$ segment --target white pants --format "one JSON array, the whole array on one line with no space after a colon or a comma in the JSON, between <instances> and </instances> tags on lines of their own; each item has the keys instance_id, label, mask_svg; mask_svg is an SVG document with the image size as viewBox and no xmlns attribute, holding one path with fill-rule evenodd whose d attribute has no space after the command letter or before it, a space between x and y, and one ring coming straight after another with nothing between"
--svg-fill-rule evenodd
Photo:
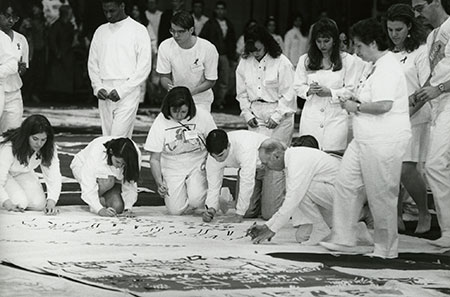
<instances>
[{"instance_id":1,"label":"white pants","mask_svg":"<svg viewBox=\"0 0 450 297\"><path fill-rule=\"evenodd\" d=\"M102 132L103 136L112 136L127 137L131 138L132 135L137 112L139 106L140 86L135 89L127 96L116 102L109 100L98 100L98 104L102 126ZM122 80L113 80L109 81L103 81L104 86L108 93L122 84Z\"/></svg>"},{"instance_id":2,"label":"white pants","mask_svg":"<svg viewBox=\"0 0 450 297\"><path fill-rule=\"evenodd\" d=\"M168 194L164 198L166 206L170 214L177 215L183 214L188 208L200 208L204 206L207 190L207 183L205 170L201 168L201 164L188 169L181 168L175 172L171 172L167 170L162 173L168 189Z\"/></svg>"},{"instance_id":3,"label":"white pants","mask_svg":"<svg viewBox=\"0 0 450 297\"><path fill-rule=\"evenodd\" d=\"M275 110L279 103L271 103L254 101L251 105L251 111L255 116L258 123L258 127L254 128L248 126L248 130L259 133L278 140L289 146L292 140L293 133L294 129L294 114L285 115L280 122L276 128L272 129L268 129L266 124Z\"/></svg>"},{"instance_id":4,"label":"white pants","mask_svg":"<svg viewBox=\"0 0 450 297\"><path fill-rule=\"evenodd\" d=\"M359 219L362 207L365 202L365 196L359 193L365 189L369 206L374 218L374 254L384 258L394 258L398 256L397 208L402 161L409 139L391 143L376 143L372 144L360 143L354 140L350 143L343 157L340 170L335 183L335 195L333 203L333 242L340 244L353 246L357 243L356 225Z\"/></svg>"},{"instance_id":5,"label":"white pants","mask_svg":"<svg viewBox=\"0 0 450 297\"><path fill-rule=\"evenodd\" d=\"M450 237L450 98L445 101L440 103L447 103L443 111L439 113L433 122L431 129L428 153L425 165L425 170L429 186L431 187L436 208L438 221L441 229L442 237Z\"/></svg>"},{"instance_id":6,"label":"white pants","mask_svg":"<svg viewBox=\"0 0 450 297\"><path fill-rule=\"evenodd\" d=\"M18 90L13 92L5 92L5 102L3 112L0 116L0 134L10 129L16 128L20 126L22 122L23 110L23 104L21 92L22 91Z\"/></svg>"},{"instance_id":7,"label":"white pants","mask_svg":"<svg viewBox=\"0 0 450 297\"><path fill-rule=\"evenodd\" d=\"M46 198L42 186L34 172L28 172L26 173L20 174L14 177L8 174L5 189L13 204L15 204L24 209L39 210L43 210L45 206L46 202Z\"/></svg>"}]
</instances>

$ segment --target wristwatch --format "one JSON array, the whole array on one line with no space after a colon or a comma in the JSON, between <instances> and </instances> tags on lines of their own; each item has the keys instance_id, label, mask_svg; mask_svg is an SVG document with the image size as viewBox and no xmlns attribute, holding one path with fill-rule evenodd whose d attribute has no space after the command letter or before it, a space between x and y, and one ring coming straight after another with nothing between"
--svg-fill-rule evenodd
<instances>
[{"instance_id":1,"label":"wristwatch","mask_svg":"<svg viewBox=\"0 0 450 297\"><path fill-rule=\"evenodd\" d=\"M441 93L443 93L447 90L445 90L445 85L442 83L437 86Z\"/></svg>"},{"instance_id":2,"label":"wristwatch","mask_svg":"<svg viewBox=\"0 0 450 297\"><path fill-rule=\"evenodd\" d=\"M361 112L360 106L361 108L361 103L357 103L356 108L357 112Z\"/></svg>"}]
</instances>

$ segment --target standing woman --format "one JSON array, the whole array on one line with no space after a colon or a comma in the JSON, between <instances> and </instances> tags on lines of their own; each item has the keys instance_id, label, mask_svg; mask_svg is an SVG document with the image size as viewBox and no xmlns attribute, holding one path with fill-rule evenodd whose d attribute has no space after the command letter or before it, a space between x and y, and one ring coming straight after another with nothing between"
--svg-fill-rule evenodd
<instances>
[{"instance_id":1,"label":"standing woman","mask_svg":"<svg viewBox=\"0 0 450 297\"><path fill-rule=\"evenodd\" d=\"M364 195L359 195L361 191L365 191L370 209L373 215L374 223L374 247L373 256L385 258L396 258L398 254L397 205L403 156L411 135L409 118L407 84L402 67L394 55L388 49L387 37L381 24L374 19L368 19L357 22L352 28L352 34L354 41L356 53L365 61L373 63L371 71L363 78L357 88L353 98L342 103L342 107L348 112L354 114L352 119L353 125L354 137L345 152L335 184L335 189L333 221L333 235L331 243L321 243L330 250L345 251L353 250L357 243L355 230L362 207L365 202Z\"/></svg>"},{"instance_id":2,"label":"standing woman","mask_svg":"<svg viewBox=\"0 0 450 297\"><path fill-rule=\"evenodd\" d=\"M192 95L187 87L178 86L171 89L163 100L161 112L156 118L148 134L144 149L150 152L150 164L153 177L156 181L158 193L164 198L166 206L170 214L180 215L191 209L203 207L206 197L207 185L205 167L207 152L205 146L206 135L212 130L217 128L210 113L202 108L196 108Z\"/></svg>"},{"instance_id":3,"label":"standing woman","mask_svg":"<svg viewBox=\"0 0 450 297\"><path fill-rule=\"evenodd\" d=\"M405 4L395 4L388 9L386 26L389 37L389 49L394 52L395 56L402 66L406 77L408 89L408 95L414 98L414 93L424 85L430 74L429 60L427 53L427 48L425 44L427 35L421 24L417 20L411 7ZM431 216L428 210L426 185L423 177L417 168L417 164L425 161L430 128L431 114L431 105L427 102L421 102L416 105L410 105L410 114L412 137L408 146L403 160L401 182L415 202L419 211L419 218L415 233L424 233L430 230L431 224ZM402 218L402 203L399 199L399 230L406 230ZM409 100L411 103L415 100Z\"/></svg>"},{"instance_id":4,"label":"standing woman","mask_svg":"<svg viewBox=\"0 0 450 297\"><path fill-rule=\"evenodd\" d=\"M53 215L57 213L56 207L55 207L60 195L62 184L62 180L56 148L53 129L48 119L41 115L32 115L23 121L20 127L3 133L0 139L0 202L2 207L10 211L37 210L43 210L46 214ZM39 166L40 166L47 188L47 197L46 197L40 182L34 171Z\"/></svg>"},{"instance_id":5,"label":"standing woman","mask_svg":"<svg viewBox=\"0 0 450 297\"><path fill-rule=\"evenodd\" d=\"M70 167L75 178L80 184L81 190L81 197L90 207L90 211L101 216L115 216L118 214L131 215L131 209L137 199L137 184L140 174L140 151L136 144L129 138L120 138L112 136L103 136L95 139L91 142L82 150L76 154L70 165Z\"/></svg>"},{"instance_id":6,"label":"standing woman","mask_svg":"<svg viewBox=\"0 0 450 297\"><path fill-rule=\"evenodd\" d=\"M20 126L22 122L23 110L23 104L21 90L23 84L20 76L24 75L28 67L29 57L29 47L26 38L21 34L13 30L13 26L20 20L14 7L12 1L6 0L0 2L0 28L9 38L9 45L0 44L1 47L12 46L13 55L18 65L17 71L8 75L4 81L3 86L5 94L4 108L0 118L0 134L10 129L16 128Z\"/></svg>"},{"instance_id":7,"label":"standing woman","mask_svg":"<svg viewBox=\"0 0 450 297\"><path fill-rule=\"evenodd\" d=\"M340 99L353 89L356 82L359 77L359 72L355 70L356 58L345 52L340 52L340 43L338 27L334 21L325 17L312 26L310 44L308 53L300 57L295 73L294 84L294 89L298 97L306 99L300 122L300 135L313 135L318 141L321 149L328 151L343 152L347 145L348 121L348 114L340 106Z\"/></svg>"}]
</instances>

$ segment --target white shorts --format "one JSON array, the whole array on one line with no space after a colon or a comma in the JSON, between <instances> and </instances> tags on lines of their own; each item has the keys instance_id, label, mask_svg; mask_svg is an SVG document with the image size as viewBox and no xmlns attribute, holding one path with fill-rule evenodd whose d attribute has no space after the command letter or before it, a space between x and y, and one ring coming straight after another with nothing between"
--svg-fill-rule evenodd
<instances>
[{"instance_id":1,"label":"white shorts","mask_svg":"<svg viewBox=\"0 0 450 297\"><path fill-rule=\"evenodd\" d=\"M425 162L426 157L428 149L429 136L430 132L430 123L421 123L411 127L412 136L408 145L406 149L404 157L402 162L414 162L418 163L421 162Z\"/></svg>"}]
</instances>

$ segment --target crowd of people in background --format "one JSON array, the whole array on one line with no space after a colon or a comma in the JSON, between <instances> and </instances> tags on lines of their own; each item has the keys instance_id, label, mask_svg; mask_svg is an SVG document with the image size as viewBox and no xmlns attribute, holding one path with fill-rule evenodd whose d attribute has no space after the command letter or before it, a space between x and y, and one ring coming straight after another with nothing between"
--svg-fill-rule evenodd
<instances>
[{"instance_id":1,"label":"crowd of people in background","mask_svg":"<svg viewBox=\"0 0 450 297\"><path fill-rule=\"evenodd\" d=\"M255 244L269 239L292 218L298 243L322 246L331 251L354 252L363 245L371 248L363 253L376 257L393 258L398 256L399 232L403 230L401 185L417 204L419 211L416 233L427 233L431 227L431 216L428 210L425 176L432 193L442 237L430 244L450 248L450 19L441 0L413 0L412 5L393 4L382 21L372 18L360 20L351 27L350 35L342 33L334 20L324 16L314 23L307 34L303 33L301 16L295 16L293 26L283 38L275 33L276 20L270 17L264 25L250 19L241 37L236 38L235 28L226 16L227 2L216 1L214 15L209 18L202 14L203 1L193 1L193 12L185 11L183 0L173 0L171 9L158 13L155 1L148 1L148 10L141 13L139 6L126 7L124 0L102 0L102 9L107 21L96 29L88 44L87 70L93 94L98 100L103 137L94 140L73 159L70 169L81 186L82 198L93 212L102 216L129 215L136 198L140 167L140 151L131 139L137 111L148 84L164 93L160 112L149 129L144 149L150 153L151 173L171 215L185 215L201 209L204 222L211 222L220 210L220 196L224 167L239 168L234 214L222 221L240 223L245 219L259 217L268 221L264 224L251 226L247 232ZM45 117L34 115L22 122L22 77L28 66L31 49L24 36L11 29L19 19L11 1L1 0L0 11L0 69L1 87L0 194L3 207L9 210L42 209L53 215L60 189L60 176L55 169L57 162L52 129ZM67 69L75 69L65 61L78 38L70 6L61 5L59 15L48 30L51 66L47 78L58 93L69 86ZM212 108L222 109L232 89L248 129L228 133L216 127L211 112ZM29 198L28 183L36 180L32 170L40 164L50 186L46 203ZM299 130L301 139L292 144L298 97L304 101ZM430 33L415 15L421 15L434 28ZM86 172L90 158L101 163ZM374 229L372 237L367 228Z\"/></svg>"}]
</instances>

